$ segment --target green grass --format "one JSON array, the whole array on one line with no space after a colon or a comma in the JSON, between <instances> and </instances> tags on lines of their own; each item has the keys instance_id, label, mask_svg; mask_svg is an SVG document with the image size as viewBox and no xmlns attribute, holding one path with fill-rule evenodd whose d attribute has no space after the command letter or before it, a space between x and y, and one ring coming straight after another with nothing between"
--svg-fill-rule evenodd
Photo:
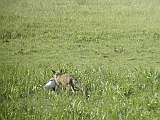
<instances>
[{"instance_id":1,"label":"green grass","mask_svg":"<svg viewBox=\"0 0 160 120\"><path fill-rule=\"evenodd\" d=\"M159 13L160 9L160 0L137 0L131 1L125 0L121 1L113 0L53 0L12 0L4 1L0 0L0 79L0 112L0 119L5 120L11 120L34 119L38 120L67 119L86 120L90 119L101 120L118 120L133 120L137 119L156 120L160 119L160 66L160 17ZM53 75L51 69L57 70L61 69L66 73L70 73L87 86L89 90L90 97L87 101L79 91L75 96L69 92L63 92L62 95L54 93L49 90L43 90L43 83L50 79Z\"/></svg>"}]
</instances>

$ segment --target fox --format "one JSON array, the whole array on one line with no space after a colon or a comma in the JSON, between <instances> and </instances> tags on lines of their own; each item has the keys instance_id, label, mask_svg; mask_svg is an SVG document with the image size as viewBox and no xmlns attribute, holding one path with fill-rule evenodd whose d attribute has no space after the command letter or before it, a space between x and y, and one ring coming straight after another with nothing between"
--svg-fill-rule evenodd
<instances>
[{"instance_id":1,"label":"fox","mask_svg":"<svg viewBox=\"0 0 160 120\"><path fill-rule=\"evenodd\" d=\"M54 75L55 80L58 87L60 88L64 87L65 89L69 84L71 88L71 89L73 92L74 94L75 92L75 88L74 90L75 87L82 91L86 98L89 98L90 95L88 95L88 90L86 86L85 86L81 83L71 74L62 74L62 70L55 72L57 71L52 70L52 71Z\"/></svg>"}]
</instances>

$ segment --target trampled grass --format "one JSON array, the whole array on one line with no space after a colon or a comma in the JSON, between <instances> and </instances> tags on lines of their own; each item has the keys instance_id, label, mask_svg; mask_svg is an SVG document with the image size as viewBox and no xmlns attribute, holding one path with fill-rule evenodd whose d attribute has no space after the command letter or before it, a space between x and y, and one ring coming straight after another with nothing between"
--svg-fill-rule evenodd
<instances>
[{"instance_id":1,"label":"trampled grass","mask_svg":"<svg viewBox=\"0 0 160 120\"><path fill-rule=\"evenodd\" d=\"M1 93L0 102L0 119L4 120L41 119L47 120L72 119L81 120L96 119L106 120L119 119L126 120L139 119L156 120L160 119L160 100L159 96L160 82L160 70L159 66L160 60L160 18L159 13L160 9L159 5L160 1L158 0L153 1L149 0L135 0L131 1L125 0L121 1L113 0L103 0L99 1L93 0L40 0L36 1L28 0L13 0L3 1L1 0L0 5L1 9L0 14L0 58L0 87ZM43 89L43 83L53 77L51 69L57 70L62 69L64 73L71 73L80 81L88 87L90 97L87 101L79 90L75 96L69 91L65 91L61 94L51 92L53 91Z\"/></svg>"}]
</instances>

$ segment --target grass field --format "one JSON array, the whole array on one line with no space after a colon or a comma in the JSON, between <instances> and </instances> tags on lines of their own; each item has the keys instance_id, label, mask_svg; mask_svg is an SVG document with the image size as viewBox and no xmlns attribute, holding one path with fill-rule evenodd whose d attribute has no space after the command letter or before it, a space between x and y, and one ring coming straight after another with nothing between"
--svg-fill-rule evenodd
<instances>
[{"instance_id":1,"label":"grass field","mask_svg":"<svg viewBox=\"0 0 160 120\"><path fill-rule=\"evenodd\" d=\"M142 120L160 120L160 28L160 0L135 0L131 1L127 0L59 0L9 0L5 1L0 0L0 90L0 120L28 120L32 119L37 120L69 120L73 119L78 120ZM79 90L75 96L69 91L59 94L43 89L43 83L53 77L51 69L58 70L62 69L66 73L71 73L80 81L88 87L90 97L87 101Z\"/></svg>"}]
</instances>

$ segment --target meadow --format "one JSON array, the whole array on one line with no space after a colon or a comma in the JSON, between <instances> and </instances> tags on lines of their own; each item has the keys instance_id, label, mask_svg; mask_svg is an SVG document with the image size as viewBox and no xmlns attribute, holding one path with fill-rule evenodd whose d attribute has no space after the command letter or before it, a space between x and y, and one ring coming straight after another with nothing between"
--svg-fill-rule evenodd
<instances>
[{"instance_id":1,"label":"meadow","mask_svg":"<svg viewBox=\"0 0 160 120\"><path fill-rule=\"evenodd\" d=\"M160 13L159 0L122 0L55 0L9 0L5 1L0 0L0 90L0 120L65 120L69 119L80 120L144 120L160 120L160 28ZM72 74L80 81L88 87L90 98L87 100L79 90L75 96L71 91L63 91L62 94L55 93L50 90L43 90L43 83L49 80L53 75L51 69L58 70L62 69L64 73L68 73Z\"/></svg>"}]
</instances>

